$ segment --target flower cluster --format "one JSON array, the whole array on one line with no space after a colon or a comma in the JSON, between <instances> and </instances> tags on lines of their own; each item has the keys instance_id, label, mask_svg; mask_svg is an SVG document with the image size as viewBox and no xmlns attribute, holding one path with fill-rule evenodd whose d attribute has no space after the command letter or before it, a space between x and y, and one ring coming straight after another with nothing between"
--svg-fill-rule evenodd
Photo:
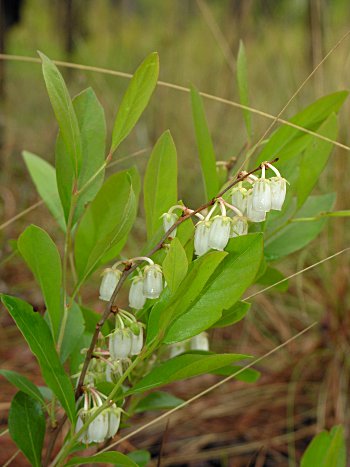
<instances>
[{"instance_id":1,"label":"flower cluster","mask_svg":"<svg viewBox=\"0 0 350 467\"><path fill-rule=\"evenodd\" d=\"M122 409L117 407L116 404L112 403L93 419L86 429L79 436L79 441L85 444L98 443L102 442L114 436L117 432L119 428ZM101 393L91 386L85 389L84 398L84 407L79 410L75 431L77 433L82 429L85 424L103 404L103 400L107 400L106 396Z\"/></svg>"}]
</instances>

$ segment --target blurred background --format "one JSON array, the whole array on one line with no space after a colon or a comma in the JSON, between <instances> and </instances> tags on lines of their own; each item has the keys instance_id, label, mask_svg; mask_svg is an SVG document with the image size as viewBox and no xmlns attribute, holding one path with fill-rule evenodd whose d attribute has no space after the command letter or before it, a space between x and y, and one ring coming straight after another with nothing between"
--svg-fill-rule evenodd
<instances>
[{"instance_id":1,"label":"blurred background","mask_svg":"<svg viewBox=\"0 0 350 467\"><path fill-rule=\"evenodd\" d=\"M276 116L301 83L350 27L350 3L345 0L0 0L0 53L37 58L36 50L41 50L52 59L132 73L149 51L158 51L160 58L160 80L186 87L194 85L201 91L239 102L236 80L236 59L240 39L244 42L247 58L250 106ZM289 281L288 285L256 296L249 316L233 329L217 330L210 334L212 350L244 352L259 356L280 344L315 320L320 324L301 338L262 362L258 368L263 374L256 385L232 381L169 419L169 423L156 425L122 446L126 453L136 447L149 450L156 460L161 451L161 465L186 466L295 466L312 436L321 429L341 423L349 430L349 391L350 359L342 357L349 347L349 255L345 253ZM62 235L44 205L38 205L39 197L25 168L21 153L25 148L54 164L54 147L57 129L38 63L9 59L0 55L0 202L1 222L0 291L23 297L40 310L43 304L39 291L23 262L12 250L13 242L30 222L46 228L58 244L62 245ZM204 201L189 94L162 86L157 88L149 106L131 136L119 148L115 159L128 158L109 170L118 170L135 163L143 175L149 150L164 130L170 128L177 147L179 160L179 191L182 199L192 207ZM289 117L322 95L348 88L350 80L350 40L349 36L337 48L288 107L283 117ZM237 108L212 100L204 100L205 108L218 160L227 160L238 155L247 141L242 112ZM93 87L105 110L109 131L128 79L100 72L61 67L72 96L89 86ZM276 265L286 277L348 246L347 220L330 220L322 235L305 250L294 254ZM6 313L0 313L1 367L21 371L34 380L38 378L36 364ZM335 146L328 166L318 184L316 193L337 192L337 209L349 209L349 152ZM169 390L184 400L218 380L213 375L170 386ZM13 387L0 379L0 425L5 430ZM142 208L127 253L138 253L145 238ZM83 294L92 308L102 309L97 300L98 273L92 277ZM349 106L347 102L341 112L339 142L349 145ZM0 463L4 462L17 450L9 438L3 435L0 439ZM252 114L255 143L271 123L264 117ZM26 465L22 457L18 455L11 465ZM148 419L144 415L134 422L138 427Z\"/></svg>"}]
</instances>

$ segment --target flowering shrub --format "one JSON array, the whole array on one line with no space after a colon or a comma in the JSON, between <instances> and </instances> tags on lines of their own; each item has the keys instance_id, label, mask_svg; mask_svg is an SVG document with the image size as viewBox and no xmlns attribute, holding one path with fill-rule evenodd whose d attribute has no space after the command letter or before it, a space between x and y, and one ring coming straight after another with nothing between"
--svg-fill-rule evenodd
<instances>
[{"instance_id":1,"label":"flowering shrub","mask_svg":"<svg viewBox=\"0 0 350 467\"><path fill-rule=\"evenodd\" d=\"M17 297L3 295L2 300L38 360L47 387L43 391L18 373L3 370L2 374L20 390L13 399L9 420L10 435L33 465L63 465L71 454L91 444L105 443L102 453L86 458L72 457L66 465L90 462L110 462L119 465L137 465L132 458L117 452L104 453L124 422L142 405L142 410L169 408L182 402L167 393L157 391L152 401L144 394L171 382L218 371L253 383L260 375L255 369L244 370L244 364L252 356L233 353L216 355L210 348L207 330L232 325L244 318L251 305L241 297L252 284L273 284L275 268L270 263L304 247L319 234L334 203L334 194L309 196L329 157L337 130L337 113L347 96L347 92L338 92L320 99L292 118L293 126L280 127L263 146L252 169L231 174L227 169L225 180L217 167L199 92L193 89L191 94L196 134L207 199L202 206L194 207L179 200L177 189L177 159L175 145L168 131L161 135L150 156L143 184L147 234L147 244L136 258L125 258L122 252L136 218L141 182L136 167L112 174L104 181L105 171L121 142L129 135L149 101L158 79L158 56L152 53L137 69L121 102L113 128L111 147L105 157L106 126L103 109L90 87L71 100L62 77L54 64L41 53L45 84L59 125L55 168L34 154L25 151L24 159L36 187L61 229L65 239L62 257L50 236L41 227L29 226L19 237L17 247L41 288L46 307L45 316L34 312L30 305ZM81 299L81 289L95 271L102 273L98 297L107 305L101 315L85 306ZM67 435L54 460L52 455L58 433L67 429ZM122 287L129 289L129 304L120 302L119 293ZM47 451L42 455L44 436L48 426ZM323 163L309 163L315 157ZM28 443L28 432L34 442Z\"/></svg>"}]
</instances>

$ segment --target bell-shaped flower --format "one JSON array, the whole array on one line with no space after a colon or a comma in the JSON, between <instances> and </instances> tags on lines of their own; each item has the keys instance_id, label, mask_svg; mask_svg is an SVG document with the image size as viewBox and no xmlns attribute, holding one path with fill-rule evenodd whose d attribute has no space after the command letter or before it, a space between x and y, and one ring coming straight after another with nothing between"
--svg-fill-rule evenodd
<instances>
[{"instance_id":1,"label":"bell-shaped flower","mask_svg":"<svg viewBox=\"0 0 350 467\"><path fill-rule=\"evenodd\" d=\"M151 299L155 299L159 297L163 289L163 279L162 270L160 266L156 264L152 264L144 267L143 290L143 295L147 298Z\"/></svg>"},{"instance_id":2,"label":"bell-shaped flower","mask_svg":"<svg viewBox=\"0 0 350 467\"><path fill-rule=\"evenodd\" d=\"M203 332L195 336L190 339L190 349L192 350L209 351L209 345L208 336L206 332Z\"/></svg>"},{"instance_id":3,"label":"bell-shaped flower","mask_svg":"<svg viewBox=\"0 0 350 467\"><path fill-rule=\"evenodd\" d=\"M81 409L78 414L77 420L75 428L75 433L78 433L86 422L89 417L90 411L91 410L87 410ZM91 443L90 439L88 435L88 430L85 430L79 435L78 440L82 443L87 444Z\"/></svg>"},{"instance_id":4,"label":"bell-shaped flower","mask_svg":"<svg viewBox=\"0 0 350 467\"><path fill-rule=\"evenodd\" d=\"M102 275L102 279L99 292L99 299L109 302L111 298L114 291L119 281L122 273L119 269L108 268L103 271Z\"/></svg>"},{"instance_id":5,"label":"bell-shaped flower","mask_svg":"<svg viewBox=\"0 0 350 467\"><path fill-rule=\"evenodd\" d=\"M252 192L250 192L248 196L247 205L247 217L249 221L254 222L261 222L265 221L266 217L266 212L264 211L258 211L254 209L252 199Z\"/></svg>"},{"instance_id":6,"label":"bell-shaped flower","mask_svg":"<svg viewBox=\"0 0 350 467\"><path fill-rule=\"evenodd\" d=\"M270 180L264 178L260 178L255 181L253 186L252 199L252 206L255 211L269 212L271 209L271 201L272 201Z\"/></svg>"},{"instance_id":7,"label":"bell-shaped flower","mask_svg":"<svg viewBox=\"0 0 350 467\"><path fill-rule=\"evenodd\" d=\"M121 360L108 360L108 364L106 365L105 376L105 380L108 382L117 383L120 378L123 374L123 365Z\"/></svg>"},{"instance_id":8,"label":"bell-shaped flower","mask_svg":"<svg viewBox=\"0 0 350 467\"><path fill-rule=\"evenodd\" d=\"M144 296L143 289L143 277L139 276L137 276L133 278L131 286L129 292L129 306L134 309L138 310L142 309L146 301L146 297Z\"/></svg>"},{"instance_id":9,"label":"bell-shaped flower","mask_svg":"<svg viewBox=\"0 0 350 467\"><path fill-rule=\"evenodd\" d=\"M132 332L131 355L137 355L141 352L143 345L143 328L141 324L142 323L135 323L130 326L130 328Z\"/></svg>"},{"instance_id":10,"label":"bell-shaped flower","mask_svg":"<svg viewBox=\"0 0 350 467\"><path fill-rule=\"evenodd\" d=\"M281 211L283 204L285 200L286 192L286 187L287 183L285 179L281 177L273 177L270 179L271 193L271 209L277 210Z\"/></svg>"},{"instance_id":11,"label":"bell-shaped flower","mask_svg":"<svg viewBox=\"0 0 350 467\"><path fill-rule=\"evenodd\" d=\"M114 404L112 404L112 406L106 410L108 414L108 429L107 433L106 438L107 439L114 437L117 432L119 428L121 415L121 409L119 408Z\"/></svg>"},{"instance_id":12,"label":"bell-shaped flower","mask_svg":"<svg viewBox=\"0 0 350 467\"><path fill-rule=\"evenodd\" d=\"M248 191L247 189L243 187L238 185L238 186L233 187L231 191L232 199L232 205L239 209L242 213L243 215L246 211L247 207L247 201Z\"/></svg>"},{"instance_id":13,"label":"bell-shaped flower","mask_svg":"<svg viewBox=\"0 0 350 467\"><path fill-rule=\"evenodd\" d=\"M108 431L109 426L108 419L108 414L106 410L104 410L89 424L88 429L88 436L91 442L99 443L103 442L106 438ZM97 408L91 409L91 414L98 409Z\"/></svg>"},{"instance_id":14,"label":"bell-shaped flower","mask_svg":"<svg viewBox=\"0 0 350 467\"><path fill-rule=\"evenodd\" d=\"M112 358L117 360L120 359L125 359L129 357L131 353L132 337L132 331L128 328L121 329L117 328L113 333L109 335L109 351Z\"/></svg>"},{"instance_id":15,"label":"bell-shaped flower","mask_svg":"<svg viewBox=\"0 0 350 467\"><path fill-rule=\"evenodd\" d=\"M171 345L170 346L170 351L169 358L173 358L185 352L186 352L187 348L188 341L184 341L182 342L175 343Z\"/></svg>"},{"instance_id":16,"label":"bell-shaped flower","mask_svg":"<svg viewBox=\"0 0 350 467\"><path fill-rule=\"evenodd\" d=\"M172 212L167 212L169 213L165 213L162 215L164 231L166 232L175 224L179 217L174 213ZM171 232L170 236L175 238L176 234L177 228L176 228Z\"/></svg>"},{"instance_id":17,"label":"bell-shaped flower","mask_svg":"<svg viewBox=\"0 0 350 467\"><path fill-rule=\"evenodd\" d=\"M195 227L194 244L195 254L198 256L202 256L210 250L209 241L209 236L210 232L211 222L207 221L199 221Z\"/></svg>"},{"instance_id":18,"label":"bell-shaped flower","mask_svg":"<svg viewBox=\"0 0 350 467\"><path fill-rule=\"evenodd\" d=\"M213 220L210 227L209 238L209 247L216 250L223 251L229 241L231 228L231 218L227 216L216 216Z\"/></svg>"},{"instance_id":19,"label":"bell-shaped flower","mask_svg":"<svg viewBox=\"0 0 350 467\"><path fill-rule=\"evenodd\" d=\"M230 235L231 238L243 235L246 235L248 232L248 225L247 218L242 216L236 216L232 218L231 226Z\"/></svg>"}]
</instances>

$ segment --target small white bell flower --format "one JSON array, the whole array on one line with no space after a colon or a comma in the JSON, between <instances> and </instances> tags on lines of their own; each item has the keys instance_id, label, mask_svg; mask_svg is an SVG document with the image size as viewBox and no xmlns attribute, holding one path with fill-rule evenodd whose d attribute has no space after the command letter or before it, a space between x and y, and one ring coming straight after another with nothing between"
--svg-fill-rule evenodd
<instances>
[{"instance_id":1,"label":"small white bell flower","mask_svg":"<svg viewBox=\"0 0 350 467\"><path fill-rule=\"evenodd\" d=\"M213 220L210 227L209 238L209 247L216 250L223 251L229 241L231 228L231 219L227 216L216 216Z\"/></svg>"},{"instance_id":2,"label":"small white bell flower","mask_svg":"<svg viewBox=\"0 0 350 467\"><path fill-rule=\"evenodd\" d=\"M190 339L190 349L192 350L209 351L209 343L208 336L206 332L203 332L195 336Z\"/></svg>"},{"instance_id":3,"label":"small white bell flower","mask_svg":"<svg viewBox=\"0 0 350 467\"><path fill-rule=\"evenodd\" d=\"M107 435L109 426L108 419L108 414L106 410L104 410L92 421L88 427L88 435L90 442L100 443L104 441ZM97 411L97 407L91 410L91 416L96 409Z\"/></svg>"},{"instance_id":4,"label":"small white bell flower","mask_svg":"<svg viewBox=\"0 0 350 467\"><path fill-rule=\"evenodd\" d=\"M122 329L118 328L109 336L109 351L112 358L117 360L120 359L125 359L129 357L131 352L132 338L132 333L130 329L126 328Z\"/></svg>"},{"instance_id":5,"label":"small white bell flower","mask_svg":"<svg viewBox=\"0 0 350 467\"><path fill-rule=\"evenodd\" d=\"M231 192L232 198L232 205L239 209L242 213L243 215L246 211L247 207L247 201L248 191L247 189L243 187L238 185L238 186L233 187Z\"/></svg>"},{"instance_id":6,"label":"small white bell flower","mask_svg":"<svg viewBox=\"0 0 350 467\"><path fill-rule=\"evenodd\" d=\"M116 383L120 378L123 374L123 365L121 360L109 360L109 364L106 365L105 378L107 382L109 382Z\"/></svg>"},{"instance_id":7,"label":"small white bell flower","mask_svg":"<svg viewBox=\"0 0 350 467\"><path fill-rule=\"evenodd\" d=\"M119 281L122 274L121 270L110 268L106 268L102 274L102 279L99 292L99 299L109 302L111 298L114 291Z\"/></svg>"},{"instance_id":8,"label":"small white bell flower","mask_svg":"<svg viewBox=\"0 0 350 467\"><path fill-rule=\"evenodd\" d=\"M119 428L121 415L121 409L119 408L114 404L111 407L106 410L108 414L108 429L107 433L106 438L107 439L114 437L117 432Z\"/></svg>"},{"instance_id":9,"label":"small white bell flower","mask_svg":"<svg viewBox=\"0 0 350 467\"><path fill-rule=\"evenodd\" d=\"M286 193L286 185L287 183L285 179L277 176L278 177L273 177L270 179L271 193L271 209L277 210L281 210L285 199Z\"/></svg>"},{"instance_id":10,"label":"small white bell flower","mask_svg":"<svg viewBox=\"0 0 350 467\"><path fill-rule=\"evenodd\" d=\"M264 178L260 178L254 182L252 196L252 204L255 211L269 212L271 209L271 198L272 200L271 191L271 187L270 180Z\"/></svg>"},{"instance_id":11,"label":"small white bell flower","mask_svg":"<svg viewBox=\"0 0 350 467\"><path fill-rule=\"evenodd\" d=\"M247 205L247 218L252 222L261 222L265 221L266 217L266 212L264 211L258 211L254 209L252 199L252 191L248 194Z\"/></svg>"},{"instance_id":12,"label":"small white bell flower","mask_svg":"<svg viewBox=\"0 0 350 467\"><path fill-rule=\"evenodd\" d=\"M179 218L176 214L172 212L167 212L169 213L165 213L162 215L164 231L167 232L175 223ZM171 237L175 237L176 235L177 228L176 228L170 233Z\"/></svg>"},{"instance_id":13,"label":"small white bell flower","mask_svg":"<svg viewBox=\"0 0 350 467\"><path fill-rule=\"evenodd\" d=\"M246 217L240 216L236 216L232 218L231 226L230 235L231 238L243 235L247 235L248 231L248 223Z\"/></svg>"},{"instance_id":14,"label":"small white bell flower","mask_svg":"<svg viewBox=\"0 0 350 467\"><path fill-rule=\"evenodd\" d=\"M137 355L141 352L143 345L143 328L141 324L142 323L135 323L135 324L131 326L132 333L131 354L132 355Z\"/></svg>"},{"instance_id":15,"label":"small white bell flower","mask_svg":"<svg viewBox=\"0 0 350 467\"><path fill-rule=\"evenodd\" d=\"M89 416L89 410L87 410L81 409L78 414L77 420L75 428L75 433L78 433L81 429ZM88 444L91 442L88 435L88 430L85 430L78 438L78 439L81 443Z\"/></svg>"},{"instance_id":16,"label":"small white bell flower","mask_svg":"<svg viewBox=\"0 0 350 467\"><path fill-rule=\"evenodd\" d=\"M163 289L163 281L162 270L160 266L156 264L152 264L144 267L143 289L143 293L146 298L155 299L159 297Z\"/></svg>"},{"instance_id":17,"label":"small white bell flower","mask_svg":"<svg viewBox=\"0 0 350 467\"><path fill-rule=\"evenodd\" d=\"M210 232L211 222L207 221L199 221L196 225L195 229L194 242L195 254L198 256L202 256L210 250L209 243L209 236Z\"/></svg>"},{"instance_id":18,"label":"small white bell flower","mask_svg":"<svg viewBox=\"0 0 350 467\"><path fill-rule=\"evenodd\" d=\"M188 341L182 341L184 342L179 342L171 345L170 347L170 351L169 358L173 358L185 352L186 352L187 348Z\"/></svg>"},{"instance_id":19,"label":"small white bell flower","mask_svg":"<svg viewBox=\"0 0 350 467\"><path fill-rule=\"evenodd\" d=\"M143 277L139 276L137 276L133 278L131 286L129 292L129 306L134 309L138 310L142 309L146 301L146 298L143 293Z\"/></svg>"}]
</instances>

